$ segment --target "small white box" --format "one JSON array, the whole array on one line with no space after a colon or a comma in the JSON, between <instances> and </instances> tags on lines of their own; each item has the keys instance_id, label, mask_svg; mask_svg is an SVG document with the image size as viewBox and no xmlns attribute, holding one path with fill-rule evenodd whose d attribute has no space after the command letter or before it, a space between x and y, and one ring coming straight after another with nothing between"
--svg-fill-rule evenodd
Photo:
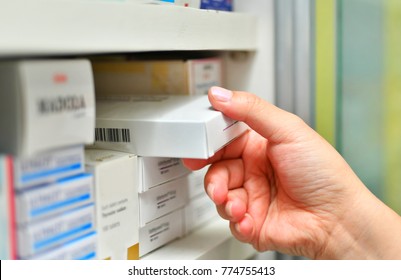
<instances>
[{"instance_id":1,"label":"small white box","mask_svg":"<svg viewBox=\"0 0 401 280\"><path fill-rule=\"evenodd\" d=\"M185 220L185 233L187 234L199 227L210 221L214 218L218 216L215 204L211 200L205 192L197 197L190 200L190 201L186 206L184 210Z\"/></svg>"},{"instance_id":2,"label":"small white box","mask_svg":"<svg viewBox=\"0 0 401 280\"><path fill-rule=\"evenodd\" d=\"M86 171L92 173L94 177L97 216L98 248L98 255L99 259L138 259L139 225L138 176L138 167L137 156L132 154L105 150L87 149L85 151Z\"/></svg>"},{"instance_id":3,"label":"small white box","mask_svg":"<svg viewBox=\"0 0 401 280\"><path fill-rule=\"evenodd\" d=\"M88 60L58 60L32 60L4 62L0 63L0 136L0 152L17 156L33 156L50 149L73 145L92 143L94 139L95 107L94 85L91 65Z\"/></svg>"},{"instance_id":4,"label":"small white box","mask_svg":"<svg viewBox=\"0 0 401 280\"><path fill-rule=\"evenodd\" d=\"M139 163L139 185L140 187L139 192L144 192L154 187L169 181L185 175L190 174L190 170L186 168L183 164L181 159L177 158L171 158L149 157L138 157Z\"/></svg>"},{"instance_id":5,"label":"small white box","mask_svg":"<svg viewBox=\"0 0 401 280\"><path fill-rule=\"evenodd\" d=\"M55 182L59 179L77 175L84 172L84 145L79 145L77 146L72 146L46 151L35 156L24 158L15 157L13 161L14 165L14 178L16 190L22 190L33 186Z\"/></svg>"},{"instance_id":6,"label":"small white box","mask_svg":"<svg viewBox=\"0 0 401 280\"><path fill-rule=\"evenodd\" d=\"M154 250L162 246L175 239L179 238L183 236L183 217L182 208L171 213L157 219L153 221L145 226L140 228L139 241L140 241L139 252L140 257L141 257Z\"/></svg>"},{"instance_id":7,"label":"small white box","mask_svg":"<svg viewBox=\"0 0 401 280\"><path fill-rule=\"evenodd\" d=\"M95 230L95 211L93 203L90 204L38 222L24 225L18 228L18 256L21 258L27 258L36 254L52 249L77 238L85 235Z\"/></svg>"},{"instance_id":8,"label":"small white box","mask_svg":"<svg viewBox=\"0 0 401 280\"><path fill-rule=\"evenodd\" d=\"M189 188L189 198L191 199L205 193L204 179L209 167L210 166L207 166L203 168L195 171L192 171L190 175L189 174L190 179Z\"/></svg>"},{"instance_id":9,"label":"small white box","mask_svg":"<svg viewBox=\"0 0 401 280\"><path fill-rule=\"evenodd\" d=\"M171 96L138 98L133 96L130 97L120 97L116 100L105 100L97 101L96 140L95 147L129 152L146 157L202 158L206 160L231 141L245 132L249 128L245 123L233 120L225 116L220 112L212 109L207 96L192 97L188 96Z\"/></svg>"},{"instance_id":10,"label":"small white box","mask_svg":"<svg viewBox=\"0 0 401 280\"><path fill-rule=\"evenodd\" d=\"M188 176L184 176L168 182L157 187L153 188L146 192L139 194L140 216L140 226L142 227L153 220L162 216L168 213L178 209L186 205L188 201L188 188L189 180Z\"/></svg>"},{"instance_id":11,"label":"small white box","mask_svg":"<svg viewBox=\"0 0 401 280\"><path fill-rule=\"evenodd\" d=\"M97 259L96 244L97 246L97 236L96 232L91 232L91 233L71 241L59 247L44 253L36 255L30 258L32 260L92 260Z\"/></svg>"},{"instance_id":12,"label":"small white box","mask_svg":"<svg viewBox=\"0 0 401 280\"><path fill-rule=\"evenodd\" d=\"M91 174L80 174L80 175L58 180L57 182L47 185L34 188L27 191L16 194L16 205L17 223L20 225L27 222L31 222L50 217L55 215L78 207L90 203L94 201L93 190L93 179Z\"/></svg>"}]
</instances>

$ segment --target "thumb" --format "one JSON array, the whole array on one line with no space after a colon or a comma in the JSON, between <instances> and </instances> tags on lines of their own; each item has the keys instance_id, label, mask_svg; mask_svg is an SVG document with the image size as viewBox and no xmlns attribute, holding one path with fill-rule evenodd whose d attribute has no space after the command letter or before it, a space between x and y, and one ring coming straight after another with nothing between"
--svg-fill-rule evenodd
<instances>
[{"instance_id":1,"label":"thumb","mask_svg":"<svg viewBox=\"0 0 401 280\"><path fill-rule=\"evenodd\" d=\"M305 126L307 125L298 117L275 106L251 93L232 91L219 87L212 87L209 91L208 97L211 104L216 110L220 111L225 115L235 120L242 121L271 142L281 142L287 140L295 140L287 137L296 137L293 132L299 129L300 122Z\"/></svg>"}]
</instances>

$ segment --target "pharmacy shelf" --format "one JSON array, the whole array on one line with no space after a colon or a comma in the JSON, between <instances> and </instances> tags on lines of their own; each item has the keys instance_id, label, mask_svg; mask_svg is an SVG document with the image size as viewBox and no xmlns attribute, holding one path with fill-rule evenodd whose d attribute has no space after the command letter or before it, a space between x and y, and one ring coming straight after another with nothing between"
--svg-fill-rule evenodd
<instances>
[{"instance_id":1,"label":"pharmacy shelf","mask_svg":"<svg viewBox=\"0 0 401 280\"><path fill-rule=\"evenodd\" d=\"M245 244L238 241L232 236L228 227L228 222L218 218L185 237L172 242L141 258L143 260L202 260L223 259L227 260L234 259L249 259L255 256L257 252L248 244Z\"/></svg>"},{"instance_id":2,"label":"pharmacy shelf","mask_svg":"<svg viewBox=\"0 0 401 280\"><path fill-rule=\"evenodd\" d=\"M83 54L112 53L150 51L207 50L255 50L257 46L257 17L242 13L234 13L181 7L170 5L161 5L139 4L122 1L117 2L99 1L37 0L33 1L17 0L0 0L0 57L28 55L60 55Z\"/></svg>"}]
</instances>

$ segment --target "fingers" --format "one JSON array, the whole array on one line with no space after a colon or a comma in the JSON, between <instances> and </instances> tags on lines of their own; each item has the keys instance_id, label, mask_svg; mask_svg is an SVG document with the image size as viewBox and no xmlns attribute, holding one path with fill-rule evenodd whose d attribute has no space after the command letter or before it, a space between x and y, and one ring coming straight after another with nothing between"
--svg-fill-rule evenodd
<instances>
[{"instance_id":1,"label":"fingers","mask_svg":"<svg viewBox=\"0 0 401 280\"><path fill-rule=\"evenodd\" d=\"M244 216L247 210L247 203L248 197L246 191L242 188L238 188L240 189L230 190L228 193L226 202L216 207L219 214L222 218L230 221L235 222L240 221Z\"/></svg>"},{"instance_id":2,"label":"fingers","mask_svg":"<svg viewBox=\"0 0 401 280\"><path fill-rule=\"evenodd\" d=\"M234 189L238 188L242 186L244 182L244 170L243 161L240 159L234 159L232 160L226 160L218 162L212 165L207 172L204 180L206 191L211 199L212 199L217 206L226 202L228 197L228 191Z\"/></svg>"},{"instance_id":3,"label":"fingers","mask_svg":"<svg viewBox=\"0 0 401 280\"><path fill-rule=\"evenodd\" d=\"M252 243L252 242L255 237L255 228L256 230L255 222L252 216L248 214L245 214L245 215L242 220L241 220L237 222L230 222L230 228L231 232L235 238L242 242L248 243Z\"/></svg>"},{"instance_id":4,"label":"fingers","mask_svg":"<svg viewBox=\"0 0 401 280\"><path fill-rule=\"evenodd\" d=\"M212 87L209 91L209 100L213 107L227 116L233 119L245 122L254 130L272 142L280 142L286 140L286 137L291 134L294 128L299 126L302 123L306 126L298 117L279 108L250 93L230 91L226 89L218 87Z\"/></svg>"}]
</instances>

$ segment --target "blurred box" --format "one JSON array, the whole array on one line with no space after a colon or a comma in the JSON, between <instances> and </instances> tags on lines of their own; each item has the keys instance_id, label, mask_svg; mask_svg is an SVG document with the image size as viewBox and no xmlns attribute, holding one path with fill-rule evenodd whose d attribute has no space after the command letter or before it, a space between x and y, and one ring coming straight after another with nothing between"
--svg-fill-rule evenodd
<instances>
[{"instance_id":1,"label":"blurred box","mask_svg":"<svg viewBox=\"0 0 401 280\"><path fill-rule=\"evenodd\" d=\"M8 61L0 63L0 136L0 152L17 156L33 156L50 149L79 144L91 144L94 139L95 105L94 84L90 61L81 59L56 60L32 60Z\"/></svg>"},{"instance_id":2,"label":"blurred box","mask_svg":"<svg viewBox=\"0 0 401 280\"><path fill-rule=\"evenodd\" d=\"M207 96L190 97L186 96L140 97L128 96L110 100L97 100L97 110L95 140L93 147L98 148L115 150L132 153L146 157L201 158L205 159L211 157L219 150L234 139L244 133L249 128L245 123L233 120L225 116L220 112L212 109Z\"/></svg>"},{"instance_id":3,"label":"blurred box","mask_svg":"<svg viewBox=\"0 0 401 280\"><path fill-rule=\"evenodd\" d=\"M27 222L32 222L51 217L69 210L85 205L94 201L93 188L93 179L91 174L82 174L75 176L61 179L54 183L48 185L40 186L16 194L16 205L17 223L21 225Z\"/></svg>"},{"instance_id":4,"label":"blurred box","mask_svg":"<svg viewBox=\"0 0 401 280\"><path fill-rule=\"evenodd\" d=\"M188 200L188 188L189 180L188 176L184 176L168 182L151 189L143 193L139 193L139 202L140 208L139 212L140 216L140 226L142 227L153 220L158 218L168 213L183 207L187 204Z\"/></svg>"},{"instance_id":5,"label":"blurred box","mask_svg":"<svg viewBox=\"0 0 401 280\"><path fill-rule=\"evenodd\" d=\"M98 249L98 257L101 259L138 259L139 225L138 176L138 167L137 156L132 154L105 150L85 149L86 170L94 175L94 179L97 215Z\"/></svg>"},{"instance_id":6,"label":"blurred box","mask_svg":"<svg viewBox=\"0 0 401 280\"><path fill-rule=\"evenodd\" d=\"M0 155L0 260L16 259L17 256L16 249L15 213L14 200L13 182L12 173L12 158L2 155Z\"/></svg>"},{"instance_id":7,"label":"blurred box","mask_svg":"<svg viewBox=\"0 0 401 280\"><path fill-rule=\"evenodd\" d=\"M140 232L139 236L140 246L139 253L140 257L141 257L158 248L170 242L175 239L179 238L183 236L183 217L182 208L175 211L159 218L153 221L145 226L140 228Z\"/></svg>"},{"instance_id":8,"label":"blurred box","mask_svg":"<svg viewBox=\"0 0 401 280\"><path fill-rule=\"evenodd\" d=\"M95 211L93 203L88 205L62 213L51 218L42 220L38 222L31 223L18 227L18 257L23 259L57 247L72 240L85 235L95 230Z\"/></svg>"},{"instance_id":9,"label":"blurred box","mask_svg":"<svg viewBox=\"0 0 401 280\"><path fill-rule=\"evenodd\" d=\"M77 175L84 172L84 148L82 144L77 146L70 146L46 151L34 156L26 158L14 157L13 160L14 176L15 188L18 190L22 190L37 185L41 185L54 182L59 179Z\"/></svg>"},{"instance_id":10,"label":"blurred box","mask_svg":"<svg viewBox=\"0 0 401 280\"><path fill-rule=\"evenodd\" d=\"M97 236L96 232L91 232L91 233L71 241L61 246L43 253L34 256L29 259L36 260L92 260L97 259L96 244L97 246Z\"/></svg>"},{"instance_id":11,"label":"blurred box","mask_svg":"<svg viewBox=\"0 0 401 280\"><path fill-rule=\"evenodd\" d=\"M205 59L177 60L112 61L92 61L94 73L95 87L97 97L105 96L124 95L206 95L211 86L223 86L222 61L220 58L209 58Z\"/></svg>"},{"instance_id":12,"label":"blurred box","mask_svg":"<svg viewBox=\"0 0 401 280\"><path fill-rule=\"evenodd\" d=\"M202 9L220 10L223 11L233 11L233 0L201 0L200 7Z\"/></svg>"}]
</instances>

